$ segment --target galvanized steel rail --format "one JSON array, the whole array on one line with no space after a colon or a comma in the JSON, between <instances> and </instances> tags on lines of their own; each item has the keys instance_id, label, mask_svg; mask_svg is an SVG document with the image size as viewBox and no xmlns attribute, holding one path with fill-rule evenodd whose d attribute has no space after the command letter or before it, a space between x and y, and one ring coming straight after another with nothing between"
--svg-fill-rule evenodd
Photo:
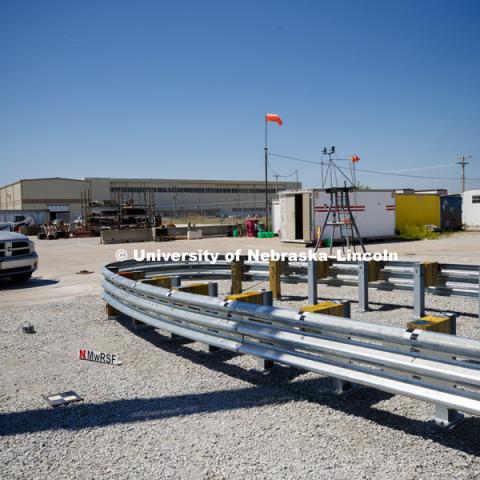
<instances>
[{"instance_id":1,"label":"galvanized steel rail","mask_svg":"<svg viewBox=\"0 0 480 480\"><path fill-rule=\"evenodd\" d=\"M113 309L141 322L208 345L329 376L344 382L362 385L394 394L404 395L436 405L436 422L445 425L452 425L459 417L458 411L480 416L480 341L456 336L419 330L411 331L400 328L311 313L300 313L290 309L250 304L176 291L128 279L117 274L117 270L144 270L147 276L172 274L188 280L230 278L229 264L157 263L120 262L103 268L103 298ZM265 264L250 264L246 275L252 280L265 278L266 272Z\"/></svg>"},{"instance_id":2,"label":"galvanized steel rail","mask_svg":"<svg viewBox=\"0 0 480 480\"><path fill-rule=\"evenodd\" d=\"M369 309L369 300L368 295L369 289L373 289L389 291L411 291L414 295L415 318L425 315L424 300L425 294L471 298L477 301L480 319L480 266L473 265L438 263L439 270L436 286L425 286L421 263L401 261L384 261L377 281L369 281L368 262L342 261L332 261L326 278L314 279L308 275L309 263L285 263L282 268L281 282L294 284L303 283L309 283L310 293L316 293L316 284L322 284L333 286L345 286L358 287L359 309L363 311ZM230 263L222 259L217 263L212 265L208 264L194 264L187 262L169 262L155 263L145 268L167 275L180 275L186 279L192 278L210 280L231 278ZM246 281L269 281L269 267L268 262L245 262L245 272L242 278ZM138 262L132 262L130 268L135 269Z\"/></svg>"}]
</instances>

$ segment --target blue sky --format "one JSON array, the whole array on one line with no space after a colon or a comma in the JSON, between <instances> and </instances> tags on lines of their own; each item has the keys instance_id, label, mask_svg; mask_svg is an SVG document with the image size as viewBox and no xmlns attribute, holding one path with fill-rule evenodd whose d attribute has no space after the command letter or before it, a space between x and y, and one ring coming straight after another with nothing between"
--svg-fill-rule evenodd
<instances>
[{"instance_id":1,"label":"blue sky","mask_svg":"<svg viewBox=\"0 0 480 480\"><path fill-rule=\"evenodd\" d=\"M281 114L284 126L269 126L269 144L271 151L320 162L322 146L335 144L340 155L357 154L361 157L359 168L418 175L459 178L456 156L473 154L466 175L480 180L480 38L478 32L480 1L352 1L211 1L1 0L0 9L0 185L22 178L61 176L79 178L86 176L241 179L263 179L264 114L268 112ZM359 173L360 183L376 187L459 188L459 181L410 178ZM298 168L302 182L308 186L320 186L320 167L271 156L271 166L281 175ZM468 183L466 187L480 186L479 180Z\"/></svg>"}]
</instances>

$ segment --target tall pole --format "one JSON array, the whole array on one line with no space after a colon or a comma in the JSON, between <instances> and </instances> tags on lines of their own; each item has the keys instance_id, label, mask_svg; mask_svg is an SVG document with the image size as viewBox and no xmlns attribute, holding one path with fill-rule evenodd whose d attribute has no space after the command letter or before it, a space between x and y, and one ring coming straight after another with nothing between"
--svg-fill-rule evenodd
<instances>
[{"instance_id":1,"label":"tall pole","mask_svg":"<svg viewBox=\"0 0 480 480\"><path fill-rule=\"evenodd\" d=\"M268 229L269 218L268 207L268 154L267 131L267 120L265 117L265 145L264 149L265 157L265 205L266 223L265 227L266 231L270 231Z\"/></svg>"},{"instance_id":2,"label":"tall pole","mask_svg":"<svg viewBox=\"0 0 480 480\"><path fill-rule=\"evenodd\" d=\"M457 158L460 160L460 161L456 163L460 164L462 169L461 188L461 192L463 193L465 190L465 166L469 164L469 162L464 161L469 158L471 158L471 155L467 155L469 156L461 156Z\"/></svg>"}]
</instances>

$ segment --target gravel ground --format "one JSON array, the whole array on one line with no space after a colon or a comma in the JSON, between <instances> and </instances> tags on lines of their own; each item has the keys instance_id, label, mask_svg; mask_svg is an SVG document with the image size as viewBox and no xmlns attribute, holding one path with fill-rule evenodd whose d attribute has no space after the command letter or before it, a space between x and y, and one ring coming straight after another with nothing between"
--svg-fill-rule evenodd
<instances>
[{"instance_id":1,"label":"gravel ground","mask_svg":"<svg viewBox=\"0 0 480 480\"><path fill-rule=\"evenodd\" d=\"M480 419L470 417L450 433L441 432L429 423L434 407L425 403L364 388L346 399L330 395L330 381L322 376L278 366L268 373L257 372L253 358L220 351L208 354L203 345L168 339L163 333L144 326L134 327L128 318L112 321L105 320L102 301L96 295L75 300L29 306L3 308L0 313L0 448L1 478L147 478L204 479L393 478L470 479L480 477ZM352 317L402 326L412 317L410 293L371 292L373 311L360 314L352 304ZM427 311L454 310L462 313L458 323L459 334L478 337L474 317L478 304L472 300L427 297ZM79 347L117 353L124 362L120 367L77 361ZM83 403L52 409L41 396L73 389L85 398ZM305 303L306 286L286 286L284 305L296 306ZM319 298L356 298L356 289L319 287ZM38 332L33 335L22 334L21 327L26 320L32 322Z\"/></svg>"}]
</instances>

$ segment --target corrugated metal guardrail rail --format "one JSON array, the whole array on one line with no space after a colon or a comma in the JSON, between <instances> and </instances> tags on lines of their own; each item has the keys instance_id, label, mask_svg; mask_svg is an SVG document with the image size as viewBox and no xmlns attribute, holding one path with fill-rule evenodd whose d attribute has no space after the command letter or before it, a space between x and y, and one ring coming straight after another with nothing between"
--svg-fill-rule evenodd
<instances>
[{"instance_id":1,"label":"corrugated metal guardrail rail","mask_svg":"<svg viewBox=\"0 0 480 480\"><path fill-rule=\"evenodd\" d=\"M283 263L281 279L282 283L309 283L309 303L316 303L316 284L324 284L332 286L348 286L359 287L358 292L359 310L364 311L369 309L368 289L410 291L414 292L414 303L415 317L419 318L425 316L424 300L425 294L444 296L455 296L475 299L478 303L480 319L480 266L476 265L451 264L439 263L434 285L428 285L425 281L425 271L422 263L399 261L390 261L380 262L378 279L373 280L369 279L369 262L361 261L356 262L339 261L331 260L328 269L328 275L323 278L308 275L309 270L315 271L317 262L297 263ZM161 265L155 264L147 267L163 274L181 274L184 278L188 278L188 272L196 272L190 277L197 279L226 279L231 277L230 263L222 259L216 264L194 264L186 262L165 262ZM269 280L269 267L268 262L245 262L243 281ZM136 261L130 268L135 269Z\"/></svg>"},{"instance_id":2,"label":"corrugated metal guardrail rail","mask_svg":"<svg viewBox=\"0 0 480 480\"><path fill-rule=\"evenodd\" d=\"M213 278L227 278L226 265L156 263L144 264L125 262L108 265L103 270L103 298L110 307L138 321L202 343L332 377L345 385L352 383L429 402L436 406L435 421L443 426L451 426L459 420L463 411L480 417L480 340L420 330L411 330L313 313L299 313L290 309L251 304L171 290L126 278L115 273L119 270L145 270L147 277L160 273L174 273L184 279ZM264 265L251 265L250 272L264 272Z\"/></svg>"}]
</instances>

